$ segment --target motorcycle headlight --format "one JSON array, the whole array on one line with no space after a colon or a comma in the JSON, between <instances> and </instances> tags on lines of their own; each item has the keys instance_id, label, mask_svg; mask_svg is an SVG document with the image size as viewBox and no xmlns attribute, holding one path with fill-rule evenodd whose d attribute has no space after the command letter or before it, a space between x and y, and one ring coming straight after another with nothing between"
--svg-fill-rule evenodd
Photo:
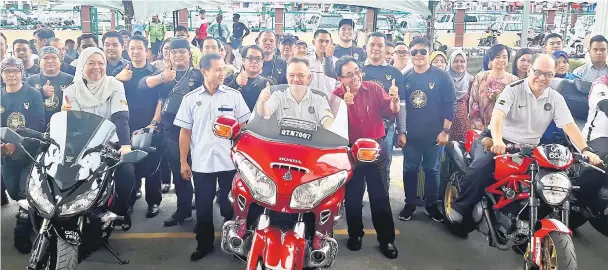
<instances>
[{"instance_id":1,"label":"motorcycle headlight","mask_svg":"<svg viewBox=\"0 0 608 270\"><path fill-rule=\"evenodd\" d=\"M544 201L551 205L561 205L568 197L570 193L572 185L570 179L565 175L561 173L548 173L539 180L537 184L537 192L540 194Z\"/></svg>"},{"instance_id":2,"label":"motorcycle headlight","mask_svg":"<svg viewBox=\"0 0 608 270\"><path fill-rule=\"evenodd\" d=\"M348 173L347 171L340 171L340 172L300 185L294 189L290 203L290 208L297 209L311 209L328 196L335 192L339 187L343 185L347 177Z\"/></svg>"},{"instance_id":3,"label":"motorcycle headlight","mask_svg":"<svg viewBox=\"0 0 608 270\"><path fill-rule=\"evenodd\" d=\"M96 181L94 181L91 189L85 192L78 195L72 200L65 203L60 206L59 211L59 216L63 216L72 215L85 210L91 207L100 191L100 188Z\"/></svg>"},{"instance_id":4,"label":"motorcycle headlight","mask_svg":"<svg viewBox=\"0 0 608 270\"><path fill-rule=\"evenodd\" d=\"M34 204L33 206L40 211L46 213L44 214L50 215L54 210L54 204L43 191L42 187L42 183L43 179L42 180L39 174L38 174L36 169L34 169L28 180L28 193L30 198Z\"/></svg>"},{"instance_id":5,"label":"motorcycle headlight","mask_svg":"<svg viewBox=\"0 0 608 270\"><path fill-rule=\"evenodd\" d=\"M276 205L277 195L277 189L276 184L250 161L238 152L232 155L238 170L241 177L252 193L254 199L272 205Z\"/></svg>"}]
</instances>

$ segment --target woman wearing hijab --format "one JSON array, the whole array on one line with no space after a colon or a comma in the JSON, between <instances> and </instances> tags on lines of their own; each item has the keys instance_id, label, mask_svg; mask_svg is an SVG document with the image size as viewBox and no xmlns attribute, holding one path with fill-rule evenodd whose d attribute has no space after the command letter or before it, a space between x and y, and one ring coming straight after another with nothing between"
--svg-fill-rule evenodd
<instances>
[{"instance_id":1,"label":"woman wearing hijab","mask_svg":"<svg viewBox=\"0 0 608 270\"><path fill-rule=\"evenodd\" d=\"M454 82L457 103L456 104L455 116L450 133L450 139L457 141L464 141L466 132L470 128L469 117L469 91L474 80L474 76L467 72L467 60L466 53L460 49L451 53L449 58L447 70Z\"/></svg>"},{"instance_id":2,"label":"woman wearing hijab","mask_svg":"<svg viewBox=\"0 0 608 270\"><path fill-rule=\"evenodd\" d=\"M446 69L447 67L447 57L443 52L439 51L435 51L430 55L431 65L442 69Z\"/></svg>"},{"instance_id":3,"label":"woman wearing hijab","mask_svg":"<svg viewBox=\"0 0 608 270\"><path fill-rule=\"evenodd\" d=\"M106 75L106 65L107 61L102 50L94 47L83 49L79 57L73 84L64 90L64 99L62 110L69 110L82 111L95 114L110 120L116 125L116 132L119 143L121 156L131 151L129 121L129 114L124 87L122 83L113 77ZM131 228L131 220L129 214L129 198L135 182L134 168L132 164L125 164L117 168L115 172L117 197L114 202L114 213L125 217L124 224L116 224L125 231Z\"/></svg>"}]
</instances>

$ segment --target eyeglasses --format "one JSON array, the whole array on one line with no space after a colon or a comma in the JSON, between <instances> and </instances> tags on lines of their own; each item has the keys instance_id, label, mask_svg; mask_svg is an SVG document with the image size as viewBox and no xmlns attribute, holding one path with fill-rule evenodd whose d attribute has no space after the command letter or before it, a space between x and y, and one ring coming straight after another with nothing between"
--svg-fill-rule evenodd
<instances>
[{"instance_id":1,"label":"eyeglasses","mask_svg":"<svg viewBox=\"0 0 608 270\"><path fill-rule=\"evenodd\" d=\"M419 49L414 49L409 53L413 56L417 56L420 52L421 56L422 54L423 56L428 54L428 50L427 49L423 49L417 50Z\"/></svg>"},{"instance_id":2,"label":"eyeglasses","mask_svg":"<svg viewBox=\"0 0 608 270\"><path fill-rule=\"evenodd\" d=\"M357 77L359 77L365 74L360 70L357 70L353 73L349 73L343 76L340 77L348 79L352 79L356 76Z\"/></svg>"},{"instance_id":3,"label":"eyeglasses","mask_svg":"<svg viewBox=\"0 0 608 270\"><path fill-rule=\"evenodd\" d=\"M258 63L262 62L263 58L261 57L248 56L244 58L247 59L245 60L252 62Z\"/></svg>"},{"instance_id":4,"label":"eyeglasses","mask_svg":"<svg viewBox=\"0 0 608 270\"><path fill-rule=\"evenodd\" d=\"M395 54L400 55L408 55L410 54L409 51L405 50L398 50L394 51Z\"/></svg>"},{"instance_id":5,"label":"eyeglasses","mask_svg":"<svg viewBox=\"0 0 608 270\"><path fill-rule=\"evenodd\" d=\"M543 76L548 79L550 79L554 77L556 75L552 72L543 72L539 70L535 69L532 69L533 72L535 76L539 76L537 77Z\"/></svg>"}]
</instances>

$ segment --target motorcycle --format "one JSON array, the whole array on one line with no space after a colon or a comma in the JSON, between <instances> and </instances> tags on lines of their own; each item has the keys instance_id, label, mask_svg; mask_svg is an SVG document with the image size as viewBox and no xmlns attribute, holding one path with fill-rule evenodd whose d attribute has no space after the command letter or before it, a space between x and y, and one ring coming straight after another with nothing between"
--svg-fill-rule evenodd
<instances>
[{"instance_id":1,"label":"motorcycle","mask_svg":"<svg viewBox=\"0 0 608 270\"><path fill-rule=\"evenodd\" d=\"M554 144L540 146L509 144L507 148L507 154L495 156L496 166L494 176L497 181L485 189L485 194L480 202L475 205L471 216L465 216L462 223L450 223L446 217L446 224L449 230L464 235L476 229L488 237L489 245L502 250L507 250L517 246L525 245L524 269L577 269L576 255L571 237L571 231L562 221L568 222L570 208L569 199L573 186L565 171L576 162L587 164L585 160L574 154L565 146ZM446 185L444 196L444 212L449 213L452 204L460 192L460 182L471 159L466 159L459 142L449 142L445 149L446 154L455 169L451 172ZM491 138L483 138L482 143L484 149L489 149L492 144ZM544 218L553 211L559 213L561 220ZM467 136L466 145L473 145L474 136ZM468 153L474 153L470 147Z\"/></svg>"},{"instance_id":2,"label":"motorcycle","mask_svg":"<svg viewBox=\"0 0 608 270\"><path fill-rule=\"evenodd\" d=\"M483 37L479 39L478 47L479 46L484 46L489 47L493 46L497 44L497 39L501 34L501 32L497 30L493 29L488 29L484 32L487 33L486 37Z\"/></svg>"},{"instance_id":3,"label":"motorcycle","mask_svg":"<svg viewBox=\"0 0 608 270\"><path fill-rule=\"evenodd\" d=\"M368 139L359 139L350 148L348 137L348 118L344 101L336 96L330 96L328 109L311 106L305 114L314 115L319 110L334 117L331 127L320 127L317 123L308 121L304 118L279 116L263 117L254 112L245 130L241 130L238 121L232 116L221 116L216 119L213 130L215 136L231 140L233 144L231 156L237 170L230 197L234 208L234 218L224 223L222 230L221 248L225 252L243 260L248 270L263 269L313 269L330 267L338 254L338 243L333 237L333 227L341 217L346 184L352 176L354 166L359 162L372 162L377 159L380 147L376 141ZM304 86L292 85L278 85L270 88L273 95L280 91L291 91ZM275 109L280 114L289 107Z\"/></svg>"},{"instance_id":4,"label":"motorcycle","mask_svg":"<svg viewBox=\"0 0 608 270\"><path fill-rule=\"evenodd\" d=\"M129 262L119 258L116 252L109 247L108 241L113 229L113 222L125 220L109 210L115 197L113 173L117 166L128 163L135 163L146 157L147 152L136 150L121 156L117 150L119 146L109 141L115 136L116 128L112 122L97 115L78 111L62 111L51 116L49 133L42 133L28 129L20 129L18 133L5 127L1 128L2 141L14 144L23 149L23 142L38 142L41 146L42 152L35 158L25 150L26 155L33 161L34 167L28 179L26 193L30 219L38 234L34 242L27 268L31 270L46 269L76 269L77 264L101 247L106 247L123 265Z\"/></svg>"}]
</instances>

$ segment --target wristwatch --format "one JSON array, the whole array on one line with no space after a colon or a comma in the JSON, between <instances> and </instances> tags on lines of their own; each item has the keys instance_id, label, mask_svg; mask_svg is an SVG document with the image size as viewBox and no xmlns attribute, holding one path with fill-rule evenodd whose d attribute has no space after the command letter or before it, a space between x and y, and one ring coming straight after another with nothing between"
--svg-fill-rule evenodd
<instances>
[{"instance_id":1,"label":"wristwatch","mask_svg":"<svg viewBox=\"0 0 608 270\"><path fill-rule=\"evenodd\" d=\"M150 124L155 126L158 125L158 121L154 120L152 120Z\"/></svg>"},{"instance_id":2,"label":"wristwatch","mask_svg":"<svg viewBox=\"0 0 608 270\"><path fill-rule=\"evenodd\" d=\"M586 147L581 150L581 153L585 153L583 152L588 151L592 153L595 153L595 150L589 146Z\"/></svg>"},{"instance_id":3,"label":"wristwatch","mask_svg":"<svg viewBox=\"0 0 608 270\"><path fill-rule=\"evenodd\" d=\"M450 132L451 129L449 128L443 128L442 131L446 133L446 134Z\"/></svg>"}]
</instances>

